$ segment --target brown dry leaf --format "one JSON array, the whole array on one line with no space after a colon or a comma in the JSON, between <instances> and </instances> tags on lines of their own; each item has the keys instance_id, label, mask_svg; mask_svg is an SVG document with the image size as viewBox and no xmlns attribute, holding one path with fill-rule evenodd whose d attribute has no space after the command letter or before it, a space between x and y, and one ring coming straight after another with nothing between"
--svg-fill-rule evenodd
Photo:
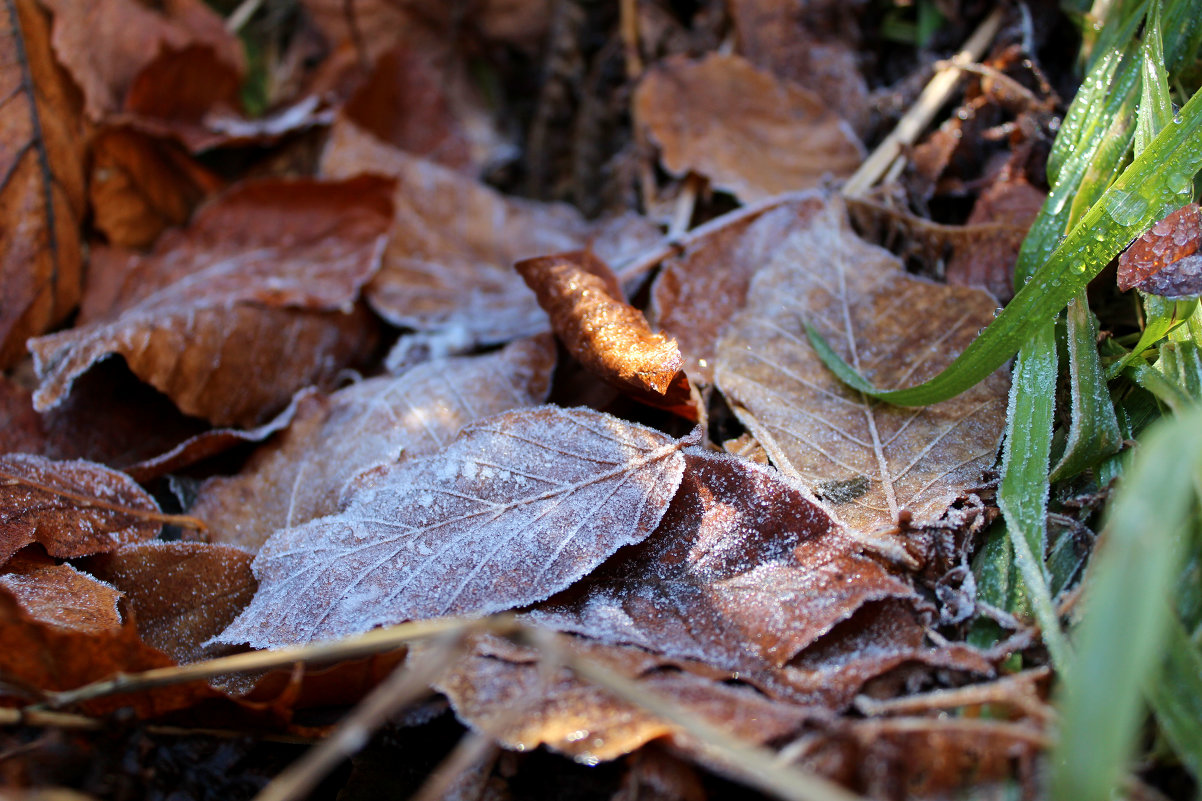
<instances>
[{"instance_id":1,"label":"brown dry leaf","mask_svg":"<svg viewBox=\"0 0 1202 801\"><path fill-rule=\"evenodd\" d=\"M190 512L208 523L213 539L257 551L274 531L337 512L344 487L353 476L367 469L409 457L428 454L446 445L465 424L511 409L539 404L545 399L556 354L549 336L515 342L498 353L424 363L399 377L378 377L361 382L328 395L310 394L302 399L294 422L279 438L259 449L238 476L213 478L204 485Z\"/></svg>"},{"instance_id":2,"label":"brown dry leaf","mask_svg":"<svg viewBox=\"0 0 1202 801\"><path fill-rule=\"evenodd\" d=\"M814 94L794 84L782 83L738 56L711 54L698 62L676 56L662 61L643 78L634 95L635 116L661 148L663 165L676 176L692 171L707 177L714 186L749 202L784 192L818 187L826 177L845 178L855 171L863 157L863 149L851 129Z\"/></svg>"},{"instance_id":3,"label":"brown dry leaf","mask_svg":"<svg viewBox=\"0 0 1202 801\"><path fill-rule=\"evenodd\" d=\"M135 79L163 48L180 50L192 45L209 46L223 67L241 77L244 67L241 43L225 29L224 21L201 0L167 0L151 5L134 0L97 0L82 5L72 0L42 0L55 16L53 38L55 54L83 91L87 114L95 122L123 109L127 94Z\"/></svg>"},{"instance_id":4,"label":"brown dry leaf","mask_svg":"<svg viewBox=\"0 0 1202 801\"><path fill-rule=\"evenodd\" d=\"M135 375L165 393L184 413L203 417L216 424L252 425L280 409L298 388L328 379L368 350L375 335L371 319L354 303L362 286L378 270L388 218L390 181L366 177L343 182L267 180L244 184L198 212L190 226L161 237L154 251L146 256L101 249L96 255L78 328L30 341L41 384L33 399L40 412L62 403L76 378L109 354L122 355Z\"/></svg>"},{"instance_id":5,"label":"brown dry leaf","mask_svg":"<svg viewBox=\"0 0 1202 801\"><path fill-rule=\"evenodd\" d=\"M79 227L85 208L82 134L75 91L51 54L48 21L34 0L6 0L0 28L0 75L5 103L0 119L3 129L0 141L0 224L5 232L0 244L0 286L4 287L0 308L0 368L11 366L25 354L25 340L46 330L63 319L79 301L82 276L82 260Z\"/></svg>"},{"instance_id":6,"label":"brown dry leaf","mask_svg":"<svg viewBox=\"0 0 1202 801\"><path fill-rule=\"evenodd\" d=\"M964 227L967 232L975 228L987 232L968 247L959 247L947 263L946 276L948 284L979 287L990 291L998 300L1007 301L1014 295L1013 274L1019 251L1027 232L1044 204L1047 193L1030 184L1022 174L1006 170L983 191L976 201Z\"/></svg>"},{"instance_id":7,"label":"brown dry leaf","mask_svg":"<svg viewBox=\"0 0 1202 801\"><path fill-rule=\"evenodd\" d=\"M429 456L404 461L360 487L343 512L273 534L253 563L261 587L250 607L218 638L219 642L267 647L338 637L401 621L447 615L486 614L532 603L557 592L591 571L621 546L642 540L656 527L675 492L684 469L683 441L593 410L547 406L508 412L467 426L448 446Z\"/></svg>"},{"instance_id":8,"label":"brown dry leaf","mask_svg":"<svg viewBox=\"0 0 1202 801\"><path fill-rule=\"evenodd\" d=\"M44 556L37 556L23 551L8 562L0 576L0 586L14 597L24 613L30 618L45 624L84 633L95 633L120 629L122 623L118 602L123 594L111 585L79 571L69 564L59 564Z\"/></svg>"},{"instance_id":9,"label":"brown dry leaf","mask_svg":"<svg viewBox=\"0 0 1202 801\"><path fill-rule=\"evenodd\" d=\"M176 146L124 128L106 128L92 140L92 160L89 196L96 226L113 246L138 249L149 247L160 234L169 227L183 225L200 202L221 187L221 180L193 160Z\"/></svg>"},{"instance_id":10,"label":"brown dry leaf","mask_svg":"<svg viewBox=\"0 0 1202 801\"><path fill-rule=\"evenodd\" d=\"M576 251L520 261L514 267L536 295L539 304L549 315L552 328L570 353L592 373L641 401L675 411L696 422L698 416L690 401L690 387L681 367L681 355L675 341L651 330L643 314L625 301L618 279L606 264L589 251Z\"/></svg>"},{"instance_id":11,"label":"brown dry leaf","mask_svg":"<svg viewBox=\"0 0 1202 801\"><path fill-rule=\"evenodd\" d=\"M809 323L852 365L878 388L915 385L943 369L993 318L994 300L980 290L934 284L905 274L894 255L862 241L848 228L842 204L832 200L827 210L785 240L754 278L745 311L732 322L718 346L717 384L776 465L828 501L846 525L861 532L894 525L905 508L917 523L936 520L955 499L979 484L982 471L993 464L1004 420L1008 378L1002 370L952 400L921 408L901 408L870 400L843 384L823 365L809 343L802 323Z\"/></svg>"},{"instance_id":12,"label":"brown dry leaf","mask_svg":"<svg viewBox=\"0 0 1202 801\"><path fill-rule=\"evenodd\" d=\"M712 385L717 339L731 318L744 307L748 287L756 270L769 259L775 249L791 232L825 207L824 198L815 191L813 196L788 203L740 224L730 226L700 240L678 257L666 261L653 286L650 318L678 341L687 373L692 380Z\"/></svg>"},{"instance_id":13,"label":"brown dry leaf","mask_svg":"<svg viewBox=\"0 0 1202 801\"><path fill-rule=\"evenodd\" d=\"M0 454L0 563L21 548L37 541L51 556L70 558L114 550L124 544L154 538L161 530L163 517L155 501L128 476L98 464L81 461L57 462L30 454Z\"/></svg>"},{"instance_id":14,"label":"brown dry leaf","mask_svg":"<svg viewBox=\"0 0 1202 801\"><path fill-rule=\"evenodd\" d=\"M192 662L204 655L203 643L223 630L251 600L257 585L249 567L253 555L234 547L204 543L170 542L150 542L126 546L114 552L89 558L85 567L91 574L117 588L128 598L138 632L147 644L167 654L178 663Z\"/></svg>"},{"instance_id":15,"label":"brown dry leaf","mask_svg":"<svg viewBox=\"0 0 1202 801\"><path fill-rule=\"evenodd\" d=\"M468 655L460 658L434 686L448 696L460 720L493 737L508 748L525 751L543 745L590 764L624 755L655 739L668 738L677 746L687 743L687 736L640 708L578 679L568 669L550 669L540 664L539 653L491 636L477 636ZM581 658L596 662L628 678L636 678L642 687L711 722L733 737L759 745L796 733L807 718L807 710L765 697L750 687L724 683L695 673L662 667L662 662L638 649L597 644L582 638L571 638L568 646Z\"/></svg>"},{"instance_id":16,"label":"brown dry leaf","mask_svg":"<svg viewBox=\"0 0 1202 801\"><path fill-rule=\"evenodd\" d=\"M533 622L615 644L635 645L675 659L695 659L755 681L754 672L782 666L866 602L890 597L913 598L912 587L860 553L860 547L825 513L777 471L727 456L689 451L682 484L654 535L622 552L585 581L530 612Z\"/></svg>"},{"instance_id":17,"label":"brown dry leaf","mask_svg":"<svg viewBox=\"0 0 1202 801\"><path fill-rule=\"evenodd\" d=\"M603 260L617 264L647 249L660 238L654 226L633 213L607 221L588 222L572 207L508 197L440 166L388 146L343 119L334 126L322 160L322 173L334 178L377 172L399 179L394 199L395 212L383 268L367 289L367 298L376 312L395 325L425 330L454 329L464 332L464 341L484 344L501 342L547 330L547 317L512 266L517 260L589 247Z\"/></svg>"}]
</instances>

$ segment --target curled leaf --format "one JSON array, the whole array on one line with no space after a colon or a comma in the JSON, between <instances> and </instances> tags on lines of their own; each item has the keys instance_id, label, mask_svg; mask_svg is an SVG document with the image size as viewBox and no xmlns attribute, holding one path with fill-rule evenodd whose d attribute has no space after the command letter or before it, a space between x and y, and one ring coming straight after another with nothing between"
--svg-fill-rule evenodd
<instances>
[{"instance_id":1,"label":"curled leaf","mask_svg":"<svg viewBox=\"0 0 1202 801\"><path fill-rule=\"evenodd\" d=\"M27 556L23 552L8 563L0 577L0 586L14 597L24 613L34 620L57 627L87 633L95 633L120 629L122 624L121 615L117 605L122 593L111 585L86 574L67 564L59 564L45 557Z\"/></svg>"},{"instance_id":2,"label":"curled leaf","mask_svg":"<svg viewBox=\"0 0 1202 801\"><path fill-rule=\"evenodd\" d=\"M1202 209L1194 202L1173 212L1155 224L1141 236L1120 256L1117 276L1118 288L1123 291L1135 288L1147 293L1174 299L1195 298L1202 294L1202 242Z\"/></svg>"}]
</instances>

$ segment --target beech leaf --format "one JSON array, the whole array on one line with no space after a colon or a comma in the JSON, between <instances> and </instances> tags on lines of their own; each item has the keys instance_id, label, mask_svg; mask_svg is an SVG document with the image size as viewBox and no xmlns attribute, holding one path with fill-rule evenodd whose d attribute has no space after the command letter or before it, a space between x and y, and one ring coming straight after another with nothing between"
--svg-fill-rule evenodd
<instances>
[{"instance_id":1,"label":"beech leaf","mask_svg":"<svg viewBox=\"0 0 1202 801\"><path fill-rule=\"evenodd\" d=\"M54 61L49 40L49 23L35 0L5 0L0 17L0 76L5 100L0 115L4 135L0 139L0 229L0 286L4 287L0 307L0 368L11 366L24 354L24 341L61 321L79 301L82 281L82 259L79 226L84 213L84 150L77 106L70 81Z\"/></svg>"},{"instance_id":2,"label":"beech leaf","mask_svg":"<svg viewBox=\"0 0 1202 801\"><path fill-rule=\"evenodd\" d=\"M754 277L746 309L732 323L718 345L717 384L777 466L800 479L811 491L828 501L846 525L861 532L895 525L903 508L919 523L937 519L955 499L979 484L982 471L993 465L1005 418L1007 378L1003 370L949 401L909 410L870 399L843 383L825 367L808 342L804 326L810 324L877 386L909 386L941 371L993 318L994 300L982 290L934 284L906 274L896 256L860 240L848 227L842 205L832 200L827 210L793 233Z\"/></svg>"},{"instance_id":3,"label":"beech leaf","mask_svg":"<svg viewBox=\"0 0 1202 801\"><path fill-rule=\"evenodd\" d=\"M72 558L115 549L127 543L154 538L161 529L164 517L155 501L128 476L98 464L82 461L57 462L30 454L0 454L0 563L20 549L34 542L41 544L50 555L61 558Z\"/></svg>"},{"instance_id":4,"label":"beech leaf","mask_svg":"<svg viewBox=\"0 0 1202 801\"><path fill-rule=\"evenodd\" d=\"M250 606L217 640L266 648L337 637L407 620L447 615L485 614L525 605L549 596L588 573L621 546L640 541L654 530L679 485L685 464L681 449L689 443L593 410L546 406L509 412L469 425L447 446L431 456L404 461L360 487L343 512L273 534L253 563L261 587Z\"/></svg>"},{"instance_id":5,"label":"beech leaf","mask_svg":"<svg viewBox=\"0 0 1202 801\"><path fill-rule=\"evenodd\" d=\"M189 227L161 237L150 256L108 250L93 258L95 280L90 279L79 327L30 341L41 384L33 399L40 412L62 403L75 379L108 354L121 354L134 373L170 397L183 412L220 424L253 425L282 406L301 387L327 379L369 349L375 331L369 317L354 304L360 289L378 268L390 208L388 180L366 177L344 182L266 180L244 184L199 212Z\"/></svg>"},{"instance_id":6,"label":"beech leaf","mask_svg":"<svg viewBox=\"0 0 1202 801\"><path fill-rule=\"evenodd\" d=\"M372 467L431 452L447 444L465 424L514 408L539 404L545 399L556 354L550 336L518 341L493 354L425 362L400 376L369 379L326 396L310 392L301 400L295 421L280 437L258 450L238 476L213 478L203 485L190 513L206 521L215 541L230 543L256 551L274 531L337 512L344 487L353 476Z\"/></svg>"},{"instance_id":7,"label":"beech leaf","mask_svg":"<svg viewBox=\"0 0 1202 801\"><path fill-rule=\"evenodd\" d=\"M819 97L796 84L781 82L739 56L712 54L696 62L680 56L669 57L650 69L636 89L634 99L634 115L661 147L664 166L677 176L692 171L709 178L713 185L748 203L784 192L817 187L826 176L847 177L860 165L864 150L849 126L825 105ZM715 119L724 120L722 125L712 124Z\"/></svg>"},{"instance_id":8,"label":"beech leaf","mask_svg":"<svg viewBox=\"0 0 1202 801\"><path fill-rule=\"evenodd\" d=\"M0 577L0 586L13 596L24 613L33 619L52 626L87 633L93 633L120 629L122 623L117 604L123 593L111 585L86 574L67 564L60 564L46 557L26 556L26 552L22 552L8 563Z\"/></svg>"}]
</instances>

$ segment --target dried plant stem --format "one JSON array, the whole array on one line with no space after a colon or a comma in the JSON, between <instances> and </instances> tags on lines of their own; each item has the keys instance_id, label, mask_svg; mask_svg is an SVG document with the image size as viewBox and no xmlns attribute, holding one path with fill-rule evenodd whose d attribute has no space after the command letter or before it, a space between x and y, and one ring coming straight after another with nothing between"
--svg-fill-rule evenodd
<instances>
[{"instance_id":1,"label":"dried plant stem","mask_svg":"<svg viewBox=\"0 0 1202 801\"><path fill-rule=\"evenodd\" d=\"M705 182L703 177L693 172L689 172L684 181L673 212L673 216L667 232L667 239L676 241L688 231L695 210L697 198Z\"/></svg>"},{"instance_id":2,"label":"dried plant stem","mask_svg":"<svg viewBox=\"0 0 1202 801\"><path fill-rule=\"evenodd\" d=\"M857 728L867 740L873 740L884 734L933 732L973 734L983 734L996 737L1004 737L1025 742L1040 749L1049 749L1053 742L1052 737L1025 724L996 720L948 717L907 717L872 720L857 724Z\"/></svg>"},{"instance_id":3,"label":"dried plant stem","mask_svg":"<svg viewBox=\"0 0 1202 801\"><path fill-rule=\"evenodd\" d=\"M149 688L209 679L223 674L252 672L289 666L298 663L324 663L348 660L392 650L410 643L449 633L457 634L480 630L504 633L513 630L515 623L509 614L480 619L444 618L413 622L371 631L355 637L291 648L234 655L181 666L161 668L134 674L122 674L68 691L47 693L45 702L37 706L60 707L111 694L135 692Z\"/></svg>"},{"instance_id":4,"label":"dried plant stem","mask_svg":"<svg viewBox=\"0 0 1202 801\"><path fill-rule=\"evenodd\" d=\"M500 750L495 740L479 732L469 730L459 741L453 751L430 775L416 794L411 797L409 801L439 801L446 798L457 780L470 770L490 768Z\"/></svg>"},{"instance_id":5,"label":"dried plant stem","mask_svg":"<svg viewBox=\"0 0 1202 801\"><path fill-rule=\"evenodd\" d=\"M731 774L747 785L787 801L864 801L860 797L834 783L780 762L772 751L746 743L624 676L603 665L574 655L560 644L561 636L549 631L527 630L528 636L544 655L569 668L581 678L677 726L683 733L702 744L710 755Z\"/></svg>"},{"instance_id":6,"label":"dried plant stem","mask_svg":"<svg viewBox=\"0 0 1202 801\"><path fill-rule=\"evenodd\" d=\"M355 707L330 736L275 778L255 796L254 801L297 801L304 798L335 766L364 747L372 735L395 711L429 693L429 686L436 676L450 664L461 650L462 632L454 632L439 639L428 649L400 666Z\"/></svg>"},{"instance_id":7,"label":"dried plant stem","mask_svg":"<svg viewBox=\"0 0 1202 801\"><path fill-rule=\"evenodd\" d=\"M939 109L948 99L962 75L961 67L979 61L1000 27L1003 16L1003 8L994 9L978 27L965 43L963 49L932 77L916 102L899 121L893 131L881 142L844 186L842 192L847 197L862 196L883 176L888 172L905 147L913 143L921 132L931 123Z\"/></svg>"},{"instance_id":8,"label":"dried plant stem","mask_svg":"<svg viewBox=\"0 0 1202 801\"><path fill-rule=\"evenodd\" d=\"M990 682L951 689L943 689L917 695L885 700L878 700L863 696L856 697L854 704L856 709L866 716L876 716L917 713L988 704L1006 705L1015 708L1040 721L1048 721L1052 715L1052 709L1034 696L1033 685L1051 676L1051 669L1045 666L1025 671Z\"/></svg>"},{"instance_id":9,"label":"dried plant stem","mask_svg":"<svg viewBox=\"0 0 1202 801\"><path fill-rule=\"evenodd\" d=\"M207 531L207 525L197 518L185 515L174 515L146 509L141 509L107 501L93 496L49 485L21 476L0 469L0 481L7 485L20 485L76 502L85 507L104 509L124 514L130 517L175 525L200 531Z\"/></svg>"},{"instance_id":10,"label":"dried plant stem","mask_svg":"<svg viewBox=\"0 0 1202 801\"><path fill-rule=\"evenodd\" d=\"M626 76L632 81L636 81L641 76L644 69L640 51L640 38L637 0L620 0L619 8L620 12L620 31L624 49Z\"/></svg>"},{"instance_id":11,"label":"dried plant stem","mask_svg":"<svg viewBox=\"0 0 1202 801\"><path fill-rule=\"evenodd\" d=\"M236 35L254 15L263 4L263 0L244 0L230 15L226 21L226 30L230 33Z\"/></svg>"},{"instance_id":12,"label":"dried plant stem","mask_svg":"<svg viewBox=\"0 0 1202 801\"><path fill-rule=\"evenodd\" d=\"M113 727L110 721L78 714L28 708L24 709L0 708L0 726L25 726L39 728L53 728L80 731L98 731L109 730ZM142 731L154 735L181 736L204 736L224 738L245 737L248 732L224 729L194 728L150 724L138 727ZM290 744L309 745L315 742L313 738L255 732L256 739Z\"/></svg>"}]
</instances>

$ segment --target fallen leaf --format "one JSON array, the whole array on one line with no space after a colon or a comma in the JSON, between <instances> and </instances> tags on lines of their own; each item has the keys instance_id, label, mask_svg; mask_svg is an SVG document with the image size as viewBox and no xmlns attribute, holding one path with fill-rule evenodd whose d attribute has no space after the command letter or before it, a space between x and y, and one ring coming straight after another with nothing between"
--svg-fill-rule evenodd
<instances>
[{"instance_id":1,"label":"fallen leaf","mask_svg":"<svg viewBox=\"0 0 1202 801\"><path fill-rule=\"evenodd\" d=\"M913 587L860 553L861 547L799 488L773 470L729 457L690 450L680 488L652 537L621 552L586 580L528 613L535 623L614 644L635 645L676 659L692 659L745 675L769 666L780 668L866 602L890 597L913 598Z\"/></svg>"},{"instance_id":2,"label":"fallen leaf","mask_svg":"<svg viewBox=\"0 0 1202 801\"><path fill-rule=\"evenodd\" d=\"M376 312L393 324L423 330L462 329L466 339L482 344L497 343L547 330L547 318L512 266L517 260L589 247L604 261L618 264L657 243L659 236L653 224L632 213L611 220L588 222L572 207L511 198L445 168L393 149L344 120L335 124L322 159L321 174L336 178L372 172L396 177L395 212L383 269L367 288L367 299Z\"/></svg>"},{"instance_id":3,"label":"fallen leaf","mask_svg":"<svg viewBox=\"0 0 1202 801\"><path fill-rule=\"evenodd\" d=\"M1120 256L1117 277L1118 287L1122 292L1136 287L1141 291L1174 299L1195 298L1202 294L1202 219L1202 209L1194 202L1171 213L1143 234Z\"/></svg>"},{"instance_id":4,"label":"fallen leaf","mask_svg":"<svg viewBox=\"0 0 1202 801\"><path fill-rule=\"evenodd\" d=\"M95 633L120 629L122 624L117 602L123 594L111 585L79 571L69 564L59 564L45 557L26 556L24 551L8 562L0 576L0 587L10 593L25 614L31 619L60 628L87 633Z\"/></svg>"},{"instance_id":5,"label":"fallen leaf","mask_svg":"<svg viewBox=\"0 0 1202 801\"><path fill-rule=\"evenodd\" d=\"M465 424L514 408L536 405L545 399L556 354L549 336L512 343L499 353L427 362L398 377L371 378L328 395L309 394L302 399L294 422L279 438L259 449L238 476L212 478L203 485L190 513L208 523L213 539L257 551L273 532L337 512L344 486L359 472L404 458L428 454L446 445Z\"/></svg>"},{"instance_id":6,"label":"fallen leaf","mask_svg":"<svg viewBox=\"0 0 1202 801\"><path fill-rule=\"evenodd\" d=\"M814 94L792 83L782 83L738 56L712 54L697 62L677 56L665 59L647 72L634 94L634 114L661 148L664 167L678 176L692 171L709 178L714 186L748 202L784 192L817 187L826 177L847 178L860 164L864 150L847 125ZM724 125L713 125L713 119L723 119Z\"/></svg>"},{"instance_id":7,"label":"fallen leaf","mask_svg":"<svg viewBox=\"0 0 1202 801\"><path fill-rule=\"evenodd\" d=\"M625 301L618 279L606 264L589 251L576 251L520 261L514 267L538 298L538 303L549 315L552 328L569 352L591 372L643 402L673 410L696 422L698 416L690 401L690 387L681 367L682 359L675 341L651 330L643 314Z\"/></svg>"},{"instance_id":8,"label":"fallen leaf","mask_svg":"<svg viewBox=\"0 0 1202 801\"><path fill-rule=\"evenodd\" d=\"M735 314L743 308L752 276L795 227L802 225L826 206L822 196L815 191L812 197L796 200L700 239L679 256L666 261L653 286L650 319L678 341L689 379L709 385L713 383L713 368L718 337Z\"/></svg>"},{"instance_id":9,"label":"fallen leaf","mask_svg":"<svg viewBox=\"0 0 1202 801\"><path fill-rule=\"evenodd\" d=\"M9 367L24 355L25 340L60 322L79 301L82 277L82 259L79 227L85 208L82 134L74 89L51 55L48 22L35 0L5 0L4 22L0 26L0 77L4 82L3 139L0 151L0 221L5 233L0 243L0 281L4 294L0 309L0 368Z\"/></svg>"},{"instance_id":10,"label":"fallen leaf","mask_svg":"<svg viewBox=\"0 0 1202 801\"><path fill-rule=\"evenodd\" d=\"M267 647L338 637L401 621L447 615L484 614L525 605L549 596L587 574L618 548L645 538L659 522L679 484L685 461L679 450L688 443L592 410L546 406L512 411L469 425L446 447L427 457L405 460L359 488L343 512L273 534L253 563L261 586L250 607L218 638L219 642Z\"/></svg>"},{"instance_id":11,"label":"fallen leaf","mask_svg":"<svg viewBox=\"0 0 1202 801\"><path fill-rule=\"evenodd\" d=\"M367 177L341 182L267 180L241 185L196 214L190 226L163 236L149 256L101 249L93 258L93 272L77 328L30 341L40 385L33 399L40 412L62 403L78 377L109 354L122 355L135 375L165 393L184 412L219 424L253 425L280 409L298 388L328 379L368 350L375 335L371 319L354 303L361 287L377 271L388 217L390 181Z\"/></svg>"},{"instance_id":12,"label":"fallen leaf","mask_svg":"<svg viewBox=\"0 0 1202 801\"><path fill-rule=\"evenodd\" d=\"M577 678L570 670L542 665L538 651L519 647L493 636L475 636L467 655L457 660L435 684L435 688L447 695L458 717L473 728L484 732L508 748L525 752L542 745L590 764L628 754L650 741L665 738L678 747L688 744L688 735L630 702L613 698L611 694ZM756 745L778 740L796 732L807 718L808 710L769 699L745 685L723 683L712 678L670 668L662 669L660 661L637 649L597 644L582 638L571 638L569 648L579 657L599 664L623 676L636 679L642 688L714 724L733 737Z\"/></svg>"},{"instance_id":13,"label":"fallen leaf","mask_svg":"<svg viewBox=\"0 0 1202 801\"><path fill-rule=\"evenodd\" d=\"M128 476L98 464L81 461L57 462L30 454L0 454L0 561L6 560L24 546L36 542L42 545L50 555L61 558L72 558L115 549L124 544L156 537L161 529L164 517L155 501Z\"/></svg>"},{"instance_id":14,"label":"fallen leaf","mask_svg":"<svg viewBox=\"0 0 1202 801\"><path fill-rule=\"evenodd\" d=\"M964 227L967 232L975 228L983 233L967 246L958 247L945 266L948 284L979 287L987 290L1000 301L1008 301L1014 294L1013 279L1014 269L1023 240L1044 203L1048 193L1031 185L1022 174L1004 168L1001 175L986 188L977 199Z\"/></svg>"},{"instance_id":15,"label":"fallen leaf","mask_svg":"<svg viewBox=\"0 0 1202 801\"><path fill-rule=\"evenodd\" d=\"M81 7L72 0L44 0L44 4L55 14L53 41L55 54L83 91L86 112L93 121L99 121L123 108L131 83L164 47L179 50L192 45L204 45L212 49L220 62L240 76L244 68L241 43L225 29L224 21L201 0L165 0L152 6L133 0L97 0Z\"/></svg>"},{"instance_id":16,"label":"fallen leaf","mask_svg":"<svg viewBox=\"0 0 1202 801\"><path fill-rule=\"evenodd\" d=\"M114 246L137 249L149 247L165 229L186 223L193 210L201 201L221 187L220 179L205 169L174 145L125 128L105 128L93 139L89 197L96 226Z\"/></svg>"},{"instance_id":17,"label":"fallen leaf","mask_svg":"<svg viewBox=\"0 0 1202 801\"><path fill-rule=\"evenodd\" d=\"M251 554L230 546L193 542L154 542L127 545L111 553L91 557L85 564L89 573L117 588L127 597L139 634L145 643L165 653L180 664L195 661L205 655L203 643L223 630L252 599L257 585L250 568Z\"/></svg>"},{"instance_id":18,"label":"fallen leaf","mask_svg":"<svg viewBox=\"0 0 1202 801\"><path fill-rule=\"evenodd\" d=\"M1002 370L954 399L913 410L870 400L843 384L823 365L809 343L802 324L809 323L853 366L880 388L914 385L942 370L992 319L995 303L984 291L935 284L907 275L889 252L864 242L848 229L842 204L832 201L827 211L794 232L757 273L749 293L747 307L731 324L718 346L717 383L732 406L780 469L801 479L808 488L833 507L846 525L861 532L895 525L902 509L910 511L916 524L937 519L955 499L979 483L982 472L993 464L1005 417L1007 378Z\"/></svg>"}]
</instances>

